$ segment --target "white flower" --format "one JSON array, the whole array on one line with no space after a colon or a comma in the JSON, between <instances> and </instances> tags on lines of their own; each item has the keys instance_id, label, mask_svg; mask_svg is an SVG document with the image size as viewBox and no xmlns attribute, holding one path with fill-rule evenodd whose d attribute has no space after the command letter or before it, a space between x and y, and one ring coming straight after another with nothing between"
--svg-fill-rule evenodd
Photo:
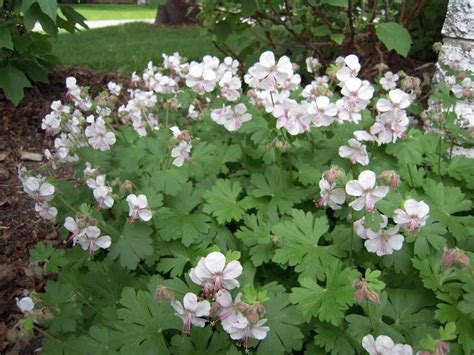
<instances>
[{"instance_id":1,"label":"white flower","mask_svg":"<svg viewBox=\"0 0 474 355\"><path fill-rule=\"evenodd\" d=\"M337 186L335 181L331 185L326 179L322 178L319 183L319 186L321 190L320 193L321 198L317 202L317 206L319 207L328 205L331 208L335 210L340 209L342 204L345 202L346 196L344 189Z\"/></svg>"},{"instance_id":2,"label":"white flower","mask_svg":"<svg viewBox=\"0 0 474 355\"><path fill-rule=\"evenodd\" d=\"M100 236L101 231L98 227L94 226L89 226L84 229L84 233L78 239L78 241L81 246L83 250L87 250L90 257L96 251L100 249L106 249L110 247L111 243L111 238L108 236Z\"/></svg>"},{"instance_id":3,"label":"white flower","mask_svg":"<svg viewBox=\"0 0 474 355\"><path fill-rule=\"evenodd\" d=\"M348 205L357 211L360 211L365 208L368 212L372 212L375 208L376 203L388 194L389 190L388 186L376 186L376 174L373 171L367 170L361 172L357 180L352 180L347 183L345 188L348 195L358 197Z\"/></svg>"},{"instance_id":4,"label":"white flower","mask_svg":"<svg viewBox=\"0 0 474 355\"><path fill-rule=\"evenodd\" d=\"M54 194L55 190L54 186L47 182L46 182L44 178L40 177L29 177L24 180L23 185L24 191L32 198L38 203L50 201L54 198Z\"/></svg>"},{"instance_id":5,"label":"white flower","mask_svg":"<svg viewBox=\"0 0 474 355\"><path fill-rule=\"evenodd\" d=\"M249 74L258 81L258 85L261 89L273 91L285 83L285 81L293 75L293 69L292 64L287 56L283 56L276 62L274 54L270 51L262 53L257 63L249 69Z\"/></svg>"},{"instance_id":6,"label":"white flower","mask_svg":"<svg viewBox=\"0 0 474 355\"><path fill-rule=\"evenodd\" d=\"M249 338L254 338L258 340L263 340L266 336L270 328L264 325L267 321L267 319L262 319L257 322L253 325L240 311L235 318L235 319L229 326L227 331L230 336L233 340L242 340L243 342L244 348L247 348Z\"/></svg>"},{"instance_id":7,"label":"white flower","mask_svg":"<svg viewBox=\"0 0 474 355\"><path fill-rule=\"evenodd\" d=\"M52 112L48 114L43 118L41 128L46 131L46 134L51 135L55 135L60 132L60 127L61 121L59 117L55 112Z\"/></svg>"},{"instance_id":8,"label":"white flower","mask_svg":"<svg viewBox=\"0 0 474 355\"><path fill-rule=\"evenodd\" d=\"M368 228L367 230L364 225L365 223L365 219L364 217L354 222L354 228L357 235L362 239L368 239L367 232ZM386 215L381 215L382 219L382 223L381 221L380 226L381 229L386 227L388 223L388 219Z\"/></svg>"},{"instance_id":9,"label":"white flower","mask_svg":"<svg viewBox=\"0 0 474 355\"><path fill-rule=\"evenodd\" d=\"M379 112L386 112L390 111L397 115L400 111L405 109L410 106L411 103L410 96L406 93L399 89L389 90L389 96L390 100L382 98L377 101L376 107Z\"/></svg>"},{"instance_id":10,"label":"white flower","mask_svg":"<svg viewBox=\"0 0 474 355\"><path fill-rule=\"evenodd\" d=\"M409 199L404 202L403 209L398 208L394 211L394 215L393 219L396 224L402 227L406 230L412 233L417 231L426 224L429 217L429 206L423 201L417 201L413 199Z\"/></svg>"},{"instance_id":11,"label":"white flower","mask_svg":"<svg viewBox=\"0 0 474 355\"><path fill-rule=\"evenodd\" d=\"M396 84L399 79L399 75L394 73L390 71L387 71L384 75L379 81L383 89L387 91L392 90L396 88L397 84Z\"/></svg>"},{"instance_id":12,"label":"white flower","mask_svg":"<svg viewBox=\"0 0 474 355\"><path fill-rule=\"evenodd\" d=\"M87 186L91 189L95 189L99 187L105 186L105 181L106 175L98 175L94 180L94 178L90 178L86 180L86 182ZM94 174L97 170L98 169L91 169L89 173ZM84 171L85 176L86 174L86 168ZM90 168L90 163L89 166Z\"/></svg>"},{"instance_id":13,"label":"white flower","mask_svg":"<svg viewBox=\"0 0 474 355\"><path fill-rule=\"evenodd\" d=\"M189 71L186 77L186 85L198 94L203 95L204 93L213 91L215 87L217 78L216 72L208 67L203 63L192 62L189 67Z\"/></svg>"},{"instance_id":14,"label":"white flower","mask_svg":"<svg viewBox=\"0 0 474 355\"><path fill-rule=\"evenodd\" d=\"M16 303L18 307L21 311L22 313L27 314L31 313L33 310L35 305L34 302L31 297L27 296L26 297L22 297L21 299L16 298Z\"/></svg>"},{"instance_id":15,"label":"white flower","mask_svg":"<svg viewBox=\"0 0 474 355\"><path fill-rule=\"evenodd\" d=\"M216 293L215 298L220 307L219 312L219 318L223 327L226 332L229 332L230 327L233 322L235 322L238 312L239 314L238 307L240 303L242 293L240 293L237 295L234 302L232 302L232 297L229 291L225 290L226 289L221 289Z\"/></svg>"},{"instance_id":16,"label":"white flower","mask_svg":"<svg viewBox=\"0 0 474 355\"><path fill-rule=\"evenodd\" d=\"M367 107L374 93L374 89L368 82L360 80L361 79L351 77L344 82L341 92L344 97L336 102L336 105L339 111L339 117L341 121L351 121L357 124L361 119L360 111Z\"/></svg>"},{"instance_id":17,"label":"white flower","mask_svg":"<svg viewBox=\"0 0 474 355\"><path fill-rule=\"evenodd\" d=\"M66 86L68 90L68 95L69 95L74 98L80 98L81 91L79 87L77 86L77 82L76 78L72 77L67 77L66 80Z\"/></svg>"},{"instance_id":18,"label":"white flower","mask_svg":"<svg viewBox=\"0 0 474 355\"><path fill-rule=\"evenodd\" d=\"M233 114L228 117L223 124L225 128L229 131L235 131L241 128L242 123L249 121L252 117L250 113L247 113L247 109L245 105L246 104L240 103L235 106L233 110Z\"/></svg>"},{"instance_id":19,"label":"white flower","mask_svg":"<svg viewBox=\"0 0 474 355\"><path fill-rule=\"evenodd\" d=\"M121 85L120 85L112 81L108 83L107 87L111 94L116 96L120 95L120 92L122 88Z\"/></svg>"},{"instance_id":20,"label":"white flower","mask_svg":"<svg viewBox=\"0 0 474 355\"><path fill-rule=\"evenodd\" d=\"M192 281L195 283L204 287L205 292L214 290L217 291L223 288L229 290L239 287L239 282L235 279L240 276L243 270L240 262L234 260L226 265L225 256L219 252L213 252L202 258L199 261L196 267L191 269L189 274Z\"/></svg>"},{"instance_id":21,"label":"white flower","mask_svg":"<svg viewBox=\"0 0 474 355\"><path fill-rule=\"evenodd\" d=\"M110 194L112 193L112 188L108 186L99 186L93 190L93 193L94 197L98 203L97 207L103 209L110 208L112 207L114 203L114 199L113 198Z\"/></svg>"},{"instance_id":22,"label":"white flower","mask_svg":"<svg viewBox=\"0 0 474 355\"><path fill-rule=\"evenodd\" d=\"M399 139L404 137L408 128L409 123L409 119L405 113L400 111L395 115L393 111L389 111L377 116L376 121L370 128L370 132L373 136L378 145L392 143L396 142Z\"/></svg>"},{"instance_id":23,"label":"white flower","mask_svg":"<svg viewBox=\"0 0 474 355\"><path fill-rule=\"evenodd\" d=\"M343 146L339 147L339 155L343 158L350 158L353 164L359 163L363 166L369 165L369 157L366 148L367 147L352 137L348 142L349 146Z\"/></svg>"},{"instance_id":24,"label":"white flower","mask_svg":"<svg viewBox=\"0 0 474 355\"><path fill-rule=\"evenodd\" d=\"M391 255L394 250L399 250L402 248L404 239L402 235L399 234L399 226L394 227L389 229L381 229L377 232L372 231L371 229L367 229L366 232L367 239L364 244L367 250L372 253L375 253L379 256L387 255Z\"/></svg>"},{"instance_id":25,"label":"white flower","mask_svg":"<svg viewBox=\"0 0 474 355\"><path fill-rule=\"evenodd\" d=\"M54 221L57 215L58 210L54 207L49 206L47 202L40 202L35 204L35 210L40 216L42 218L46 220Z\"/></svg>"},{"instance_id":26,"label":"white flower","mask_svg":"<svg viewBox=\"0 0 474 355\"><path fill-rule=\"evenodd\" d=\"M221 96L225 98L226 100L231 101L236 101L240 97L241 93L241 82L239 78L232 76L232 72L226 72L222 78L219 82L219 86L221 87Z\"/></svg>"},{"instance_id":27,"label":"white flower","mask_svg":"<svg viewBox=\"0 0 474 355\"><path fill-rule=\"evenodd\" d=\"M90 125L85 129L85 134L88 138L88 142L93 149L98 149L102 151L109 150L111 145L115 144L116 140L115 134L112 132L107 130L104 120L99 116L95 121L93 117L87 120L90 121Z\"/></svg>"},{"instance_id":28,"label":"white flower","mask_svg":"<svg viewBox=\"0 0 474 355\"><path fill-rule=\"evenodd\" d=\"M376 339L371 335L366 335L362 340L362 345L365 350L371 355L413 355L413 350L409 345L401 344L395 344L391 338L385 335L379 335Z\"/></svg>"},{"instance_id":29,"label":"white flower","mask_svg":"<svg viewBox=\"0 0 474 355\"><path fill-rule=\"evenodd\" d=\"M68 241L72 241L74 246L76 244L77 240L81 237L84 232L84 229L81 229L78 224L77 220L76 220L71 217L66 217L64 224L64 226L68 231L72 233L68 239Z\"/></svg>"},{"instance_id":30,"label":"white flower","mask_svg":"<svg viewBox=\"0 0 474 355\"><path fill-rule=\"evenodd\" d=\"M306 69L309 73L316 73L318 67L319 69L320 65L320 64L318 59L313 57L309 57L305 59Z\"/></svg>"},{"instance_id":31,"label":"white flower","mask_svg":"<svg viewBox=\"0 0 474 355\"><path fill-rule=\"evenodd\" d=\"M210 308L210 303L206 300L198 302L195 294L191 293L187 293L183 299L183 304L176 300L171 301L171 305L174 309L176 311L176 315L180 317L183 321L183 328L182 330L183 334L189 334L191 330L192 325L203 328L207 320L200 317L205 317L209 316Z\"/></svg>"},{"instance_id":32,"label":"white flower","mask_svg":"<svg viewBox=\"0 0 474 355\"><path fill-rule=\"evenodd\" d=\"M190 153L192 146L193 145L189 142L185 141L181 141L177 146L172 149L171 153L171 157L175 158L172 163L174 165L178 167L181 167L184 163L185 160L190 160Z\"/></svg>"},{"instance_id":33,"label":"white flower","mask_svg":"<svg viewBox=\"0 0 474 355\"><path fill-rule=\"evenodd\" d=\"M330 99L326 96L318 96L315 100L309 103L307 107L308 114L310 118L312 123L317 127L324 127L328 126L334 122L336 118L338 112L337 108L335 104L330 102Z\"/></svg>"},{"instance_id":34,"label":"white flower","mask_svg":"<svg viewBox=\"0 0 474 355\"><path fill-rule=\"evenodd\" d=\"M344 64L341 69L340 69L336 72L336 76L337 78L340 82L344 82L350 78L356 78L361 68L358 57L356 55L352 54L347 56L344 59Z\"/></svg>"},{"instance_id":35,"label":"white flower","mask_svg":"<svg viewBox=\"0 0 474 355\"><path fill-rule=\"evenodd\" d=\"M451 90L457 98L461 98L463 97L468 98L472 96L473 90L473 84L471 78L466 78L460 83L462 84L454 84L451 88Z\"/></svg>"},{"instance_id":36,"label":"white flower","mask_svg":"<svg viewBox=\"0 0 474 355\"><path fill-rule=\"evenodd\" d=\"M132 222L137 219L137 217L144 221L149 221L152 217L152 212L148 208L148 203L147 198L144 194L139 195L131 194L127 196L126 200L128 203L130 211L129 212L129 218Z\"/></svg>"},{"instance_id":37,"label":"white flower","mask_svg":"<svg viewBox=\"0 0 474 355\"><path fill-rule=\"evenodd\" d=\"M211 112L211 119L216 123L222 125L231 117L233 113L232 110L231 106L229 106L223 105L222 108L214 109Z\"/></svg>"}]
</instances>

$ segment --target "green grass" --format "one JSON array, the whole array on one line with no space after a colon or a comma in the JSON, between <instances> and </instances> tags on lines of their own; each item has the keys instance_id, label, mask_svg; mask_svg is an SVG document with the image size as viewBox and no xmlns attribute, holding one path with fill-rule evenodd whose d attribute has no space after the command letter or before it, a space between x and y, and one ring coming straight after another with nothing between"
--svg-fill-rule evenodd
<instances>
[{"instance_id":1,"label":"green grass","mask_svg":"<svg viewBox=\"0 0 474 355\"><path fill-rule=\"evenodd\" d=\"M74 9L86 18L86 20L106 20L139 19L151 19L155 17L156 13L156 6L135 5L119 4L121 5L105 4L81 4L79 5L73 5Z\"/></svg>"},{"instance_id":2,"label":"green grass","mask_svg":"<svg viewBox=\"0 0 474 355\"><path fill-rule=\"evenodd\" d=\"M198 59L207 54L222 55L213 45L210 39L200 27L171 28L163 28L155 27L149 24L137 23L132 23L119 26L95 29L73 34L59 34L57 39L52 41L54 54L60 58L65 65L79 65L105 71L118 71L126 73L143 70L150 59L155 63L162 63L162 53L172 54L177 51L182 55L190 59Z\"/></svg>"}]
</instances>

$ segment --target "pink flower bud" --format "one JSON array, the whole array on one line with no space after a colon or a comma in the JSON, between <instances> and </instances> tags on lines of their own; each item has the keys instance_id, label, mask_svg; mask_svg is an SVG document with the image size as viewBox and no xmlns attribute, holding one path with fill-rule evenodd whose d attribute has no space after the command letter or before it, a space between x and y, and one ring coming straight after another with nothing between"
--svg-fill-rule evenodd
<instances>
[{"instance_id":1,"label":"pink flower bud","mask_svg":"<svg viewBox=\"0 0 474 355\"><path fill-rule=\"evenodd\" d=\"M398 188L400 181L400 176L393 170L386 170L381 173L378 178L384 186L385 185L389 186L390 188L394 189Z\"/></svg>"},{"instance_id":2,"label":"pink flower bud","mask_svg":"<svg viewBox=\"0 0 474 355\"><path fill-rule=\"evenodd\" d=\"M161 286L159 285L156 290L155 294L155 298L158 302L167 301L171 301L174 299L174 295L170 292L168 290L165 286Z\"/></svg>"},{"instance_id":3,"label":"pink flower bud","mask_svg":"<svg viewBox=\"0 0 474 355\"><path fill-rule=\"evenodd\" d=\"M340 179L343 175L343 173L341 169L337 166L333 166L328 170L323 173L324 180L325 178L330 184L334 183L337 179Z\"/></svg>"}]
</instances>

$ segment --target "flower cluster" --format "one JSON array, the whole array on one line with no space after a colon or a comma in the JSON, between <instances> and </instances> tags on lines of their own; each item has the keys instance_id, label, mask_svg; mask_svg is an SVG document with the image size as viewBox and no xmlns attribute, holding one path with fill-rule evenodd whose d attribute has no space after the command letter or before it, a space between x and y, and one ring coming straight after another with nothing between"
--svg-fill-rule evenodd
<instances>
[{"instance_id":1,"label":"flower cluster","mask_svg":"<svg viewBox=\"0 0 474 355\"><path fill-rule=\"evenodd\" d=\"M184 297L182 303L174 299L163 287L159 286L157 290L157 296L158 300L171 299L171 305L183 322L182 332L186 335L190 334L192 326L204 327L209 316L215 320L220 320L223 328L233 340L238 340L246 350L249 346L248 341L252 338L261 340L265 338L270 328L264 325L267 320L262 318L265 314L265 309L260 302L249 303L243 302L241 292L233 300L230 291L239 287L240 285L237 279L243 272L241 264L235 260L226 263L226 257L221 252L212 252L206 256L200 259L195 267L190 270L189 275L192 281L202 287L200 297L200 302L197 295L193 293L187 293Z\"/></svg>"},{"instance_id":2,"label":"flower cluster","mask_svg":"<svg viewBox=\"0 0 474 355\"><path fill-rule=\"evenodd\" d=\"M55 188L52 184L48 182L46 178L41 175L32 176L28 176L25 168L20 168L18 176L22 183L24 192L35 201L35 210L43 219L47 220L54 221L58 212L57 209L49 204L54 198Z\"/></svg>"},{"instance_id":3,"label":"flower cluster","mask_svg":"<svg viewBox=\"0 0 474 355\"><path fill-rule=\"evenodd\" d=\"M100 249L105 249L109 248L111 244L111 239L109 235L101 236L101 231L97 226L97 221L86 214L79 214L74 218L70 217L66 217L64 224L64 227L71 233L69 240L74 244L79 243L83 250L87 251L89 256L93 256L94 252Z\"/></svg>"}]
</instances>

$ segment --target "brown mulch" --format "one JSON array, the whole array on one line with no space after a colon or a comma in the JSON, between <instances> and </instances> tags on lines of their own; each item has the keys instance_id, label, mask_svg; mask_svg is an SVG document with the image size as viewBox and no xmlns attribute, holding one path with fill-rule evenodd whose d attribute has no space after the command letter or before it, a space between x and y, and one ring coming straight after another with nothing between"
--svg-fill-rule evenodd
<instances>
[{"instance_id":1,"label":"brown mulch","mask_svg":"<svg viewBox=\"0 0 474 355\"><path fill-rule=\"evenodd\" d=\"M90 93L96 93L104 89L109 81L124 82L128 79L113 73L105 73L79 67L70 67L52 72L49 77L49 84L38 84L27 90L21 103L16 107L5 99L0 92L0 354L31 354L41 346L41 338L37 336L28 340L19 340L14 329L23 316L16 305L15 298L22 296L24 290L40 292L48 280L35 270L35 266L29 264L29 250L39 241L46 240L54 245L62 243L56 232L58 227L44 222L35 214L33 203L23 191L21 183L17 177L18 164L21 164L29 169L36 170L45 162L30 162L19 159L22 152L38 153L42 154L44 149L52 145L52 139L45 136L41 128L41 121L50 110L52 100L63 100L66 92L65 77L76 76L79 85L90 86Z\"/></svg>"}]
</instances>

